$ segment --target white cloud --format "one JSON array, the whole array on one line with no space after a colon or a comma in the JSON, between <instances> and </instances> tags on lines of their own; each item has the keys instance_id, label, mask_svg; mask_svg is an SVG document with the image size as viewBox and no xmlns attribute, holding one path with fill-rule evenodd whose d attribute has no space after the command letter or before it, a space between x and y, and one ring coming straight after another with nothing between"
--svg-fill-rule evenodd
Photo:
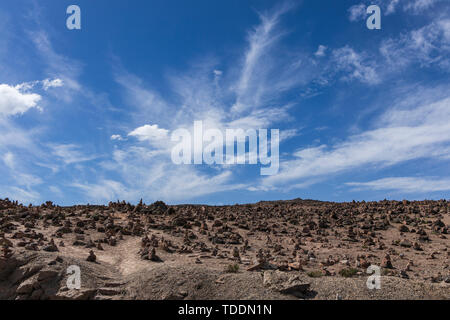
<instances>
[{"instance_id":1,"label":"white cloud","mask_svg":"<svg viewBox=\"0 0 450 320\"><path fill-rule=\"evenodd\" d=\"M293 8L289 5L284 3L284 6L280 7L269 14L260 14L261 23L251 30L248 35L248 46L244 55L243 61L239 66L239 78L233 86L236 96L235 102L230 110L236 114L246 113L249 110L260 109L266 107L268 103L273 102L280 94L297 86L304 80L305 74L299 72L301 64L299 62L302 58L283 55L283 52L279 51L276 45L285 33L279 26L281 16Z\"/></svg>"},{"instance_id":2,"label":"white cloud","mask_svg":"<svg viewBox=\"0 0 450 320\"><path fill-rule=\"evenodd\" d=\"M11 147L24 149L30 152L35 153L39 153L39 149L36 143L34 138L41 130L34 129L24 130L19 127L14 125L12 120L8 118L4 118L0 116L0 151L5 152L9 151L6 149Z\"/></svg>"},{"instance_id":3,"label":"white cloud","mask_svg":"<svg viewBox=\"0 0 450 320\"><path fill-rule=\"evenodd\" d=\"M385 12L385 15L389 15L395 13L397 5L399 4L400 0L390 0L387 5Z\"/></svg>"},{"instance_id":4,"label":"white cloud","mask_svg":"<svg viewBox=\"0 0 450 320\"><path fill-rule=\"evenodd\" d=\"M88 156L83 153L78 145L72 144L51 144L49 146L52 152L52 154L58 157L66 164L70 164L88 161L92 160L97 158L97 156Z\"/></svg>"},{"instance_id":5,"label":"white cloud","mask_svg":"<svg viewBox=\"0 0 450 320\"><path fill-rule=\"evenodd\" d=\"M435 65L450 71L450 19L439 19L423 27L401 35L397 38L390 38L383 41L380 47L380 52L390 65L390 69L394 68L397 69L407 66L412 63L417 63L423 66L430 66Z\"/></svg>"},{"instance_id":6,"label":"white cloud","mask_svg":"<svg viewBox=\"0 0 450 320\"><path fill-rule=\"evenodd\" d=\"M3 160L6 166L10 168L10 169L14 169L15 165L15 159L13 153L10 152L6 152L4 156L3 155Z\"/></svg>"},{"instance_id":7,"label":"white cloud","mask_svg":"<svg viewBox=\"0 0 450 320\"><path fill-rule=\"evenodd\" d=\"M40 194L38 192L31 190L26 190L22 188L14 186L13 187L1 188L0 189L1 193L3 194L7 194L9 198L10 199L19 201L20 203L24 203L26 204L32 201L36 201L40 198Z\"/></svg>"},{"instance_id":8,"label":"white cloud","mask_svg":"<svg viewBox=\"0 0 450 320\"><path fill-rule=\"evenodd\" d=\"M153 162L147 160L147 164L143 164L145 157L136 158L136 153L132 151L127 153L121 153L115 164L120 166L124 182L103 179L96 183L91 184L87 183L73 183L72 186L82 190L88 198L96 202L108 201L118 199L128 199L137 200L142 197L154 201L158 200L169 201L179 201L219 192L242 189L247 186L243 184L231 184L232 175L231 171L227 171L214 175L199 173L193 166L176 166L166 163L152 164Z\"/></svg>"},{"instance_id":9,"label":"white cloud","mask_svg":"<svg viewBox=\"0 0 450 320\"><path fill-rule=\"evenodd\" d=\"M31 174L23 173L17 173L17 172L14 174L15 178L15 182L17 185L26 186L29 191L32 186L34 186L39 185L43 183L43 180L39 177Z\"/></svg>"},{"instance_id":10,"label":"white cloud","mask_svg":"<svg viewBox=\"0 0 450 320\"><path fill-rule=\"evenodd\" d=\"M120 135L114 134L116 135L112 135L110 138L111 140L115 140L122 141L125 139Z\"/></svg>"},{"instance_id":11,"label":"white cloud","mask_svg":"<svg viewBox=\"0 0 450 320\"><path fill-rule=\"evenodd\" d=\"M136 137L139 141L147 141L151 143L154 142L160 142L160 141L168 139L168 135L169 131L165 129L159 128L158 125L147 125L149 124L142 126L137 128L128 134L128 136L132 136Z\"/></svg>"},{"instance_id":12,"label":"white cloud","mask_svg":"<svg viewBox=\"0 0 450 320\"><path fill-rule=\"evenodd\" d=\"M416 14L422 13L424 11L430 8L436 3L440 0L408 0L404 7L405 10L410 11Z\"/></svg>"},{"instance_id":13,"label":"white cloud","mask_svg":"<svg viewBox=\"0 0 450 320\"><path fill-rule=\"evenodd\" d=\"M62 87L64 84L63 80L56 78L54 79L50 79L38 80L30 82L26 82L18 85L15 88L19 90L28 91L34 88L38 85L41 85L44 90L46 91L51 88L53 88Z\"/></svg>"},{"instance_id":14,"label":"white cloud","mask_svg":"<svg viewBox=\"0 0 450 320\"><path fill-rule=\"evenodd\" d=\"M361 4L351 6L348 10L349 14L349 20L352 21L352 22L361 20L365 18L366 14L366 5L361 3Z\"/></svg>"},{"instance_id":15,"label":"white cloud","mask_svg":"<svg viewBox=\"0 0 450 320\"><path fill-rule=\"evenodd\" d=\"M260 17L262 21L261 25L257 26L252 33L249 34L249 48L245 56L245 61L238 87L238 91L242 93L247 90L249 86L260 58L265 54L265 50L278 39L278 34L273 34L275 26L277 25L279 16L282 12L278 12L271 16L267 16L261 15Z\"/></svg>"},{"instance_id":16,"label":"white cloud","mask_svg":"<svg viewBox=\"0 0 450 320\"><path fill-rule=\"evenodd\" d=\"M39 177L29 173L26 173L23 167L20 162L12 152L8 151L3 155L3 161L8 168L9 169L8 173L14 181L15 185L24 186L26 187L28 191L31 191L31 187L38 185L43 183L42 179Z\"/></svg>"},{"instance_id":17,"label":"white cloud","mask_svg":"<svg viewBox=\"0 0 450 320\"><path fill-rule=\"evenodd\" d=\"M325 53L327 49L327 47L323 45L319 45L319 46L316 52L315 51L315 56L320 57L326 56L325 55Z\"/></svg>"},{"instance_id":18,"label":"white cloud","mask_svg":"<svg viewBox=\"0 0 450 320\"><path fill-rule=\"evenodd\" d=\"M63 85L63 80L59 79L52 79L54 80L48 79L46 79L42 81L42 83L44 90L47 90L51 88L62 87Z\"/></svg>"},{"instance_id":19,"label":"white cloud","mask_svg":"<svg viewBox=\"0 0 450 320\"><path fill-rule=\"evenodd\" d=\"M187 168L179 167L170 176L166 184L162 186L160 193L162 198L173 199L187 199L219 192L241 189L245 188L245 184L231 184L230 181L232 177L232 173L228 170L217 175L203 175L191 169Z\"/></svg>"},{"instance_id":20,"label":"white cloud","mask_svg":"<svg viewBox=\"0 0 450 320\"><path fill-rule=\"evenodd\" d=\"M114 201L118 199L130 199L135 197L122 183L113 180L105 179L101 179L98 183L94 184L84 183L72 183L71 186L82 190L90 201L90 203L98 203L96 204L104 203L104 201Z\"/></svg>"},{"instance_id":21,"label":"white cloud","mask_svg":"<svg viewBox=\"0 0 450 320\"><path fill-rule=\"evenodd\" d=\"M349 19L351 22L364 20L367 14L366 11L367 6L374 4L380 6L381 10L384 15L390 15L396 13L398 8L401 6L404 12L415 14L420 14L433 7L436 3L446 1L448 0L396 0L361 0L361 3L356 5L351 6L348 10L349 14Z\"/></svg>"},{"instance_id":22,"label":"white cloud","mask_svg":"<svg viewBox=\"0 0 450 320\"><path fill-rule=\"evenodd\" d=\"M165 100L160 97L157 92L146 87L144 81L138 77L125 71L120 67L116 67L115 76L115 81L124 88L124 96L129 107L128 111L131 110L136 122L140 121L145 121L156 116L162 121L168 123L172 117L167 114L170 107Z\"/></svg>"},{"instance_id":23,"label":"white cloud","mask_svg":"<svg viewBox=\"0 0 450 320\"><path fill-rule=\"evenodd\" d=\"M56 186L49 186L49 190L52 192L54 197L63 197L64 195L64 194L60 188Z\"/></svg>"},{"instance_id":24,"label":"white cloud","mask_svg":"<svg viewBox=\"0 0 450 320\"><path fill-rule=\"evenodd\" d=\"M49 75L57 75L57 79L55 84L58 86L63 83L67 90L79 91L81 86L76 79L81 74L81 67L80 63L57 53L54 49L47 33L41 30L28 33L42 59L47 65ZM66 94L70 93L68 91L64 93ZM49 80L49 84L53 81ZM43 82L44 85L45 80Z\"/></svg>"},{"instance_id":25,"label":"white cloud","mask_svg":"<svg viewBox=\"0 0 450 320\"><path fill-rule=\"evenodd\" d=\"M349 182L345 184L352 187L356 187L357 190L361 189L378 190L394 190L406 193L418 193L429 192L446 191L450 190L450 178L424 177L389 177L366 182Z\"/></svg>"},{"instance_id":26,"label":"white cloud","mask_svg":"<svg viewBox=\"0 0 450 320\"><path fill-rule=\"evenodd\" d=\"M278 121L288 120L289 116L287 112L290 106L289 105L283 106L271 108L260 110L256 110L245 116L240 117L235 120L223 124L230 128L254 129L258 129L267 128L273 123L275 118Z\"/></svg>"},{"instance_id":27,"label":"white cloud","mask_svg":"<svg viewBox=\"0 0 450 320\"><path fill-rule=\"evenodd\" d=\"M23 90L20 90L20 85L17 87L13 87L6 84L0 84L0 115L10 116L11 115L22 114L32 108L39 108L38 104L42 97L39 94L23 92Z\"/></svg>"},{"instance_id":28,"label":"white cloud","mask_svg":"<svg viewBox=\"0 0 450 320\"><path fill-rule=\"evenodd\" d=\"M347 81L355 79L367 84L376 84L380 83L380 78L375 69L372 62L364 57L364 55L356 52L350 46L346 46L332 51L333 57L334 68L344 72L343 78L342 79Z\"/></svg>"},{"instance_id":29,"label":"white cloud","mask_svg":"<svg viewBox=\"0 0 450 320\"><path fill-rule=\"evenodd\" d=\"M280 130L280 142L287 140L296 136L299 136L300 134L300 130L298 129L288 129L286 130Z\"/></svg>"}]
</instances>

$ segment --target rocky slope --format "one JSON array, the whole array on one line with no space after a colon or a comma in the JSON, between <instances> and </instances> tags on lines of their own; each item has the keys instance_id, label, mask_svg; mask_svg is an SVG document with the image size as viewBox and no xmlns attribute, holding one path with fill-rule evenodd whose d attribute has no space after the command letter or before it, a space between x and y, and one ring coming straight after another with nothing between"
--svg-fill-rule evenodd
<instances>
[{"instance_id":1,"label":"rocky slope","mask_svg":"<svg viewBox=\"0 0 450 320\"><path fill-rule=\"evenodd\" d=\"M0 202L0 299L450 299L449 239L450 205L448 201L394 201L335 203L296 199L291 201L263 202L254 204L216 207L193 205L168 206L162 202L133 205L123 202L111 203L107 206L87 206L58 207L49 202L40 206L24 206L6 199ZM381 289L368 290L366 283L369 275L365 272L371 264L381 267ZM78 266L81 273L81 289L72 289L68 283L70 266Z\"/></svg>"}]
</instances>

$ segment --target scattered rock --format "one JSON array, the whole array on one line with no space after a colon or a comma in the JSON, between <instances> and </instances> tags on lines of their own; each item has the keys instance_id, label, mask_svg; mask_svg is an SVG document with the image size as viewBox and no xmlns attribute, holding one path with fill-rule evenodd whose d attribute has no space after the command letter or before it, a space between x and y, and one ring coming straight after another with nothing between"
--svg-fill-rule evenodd
<instances>
[{"instance_id":1,"label":"scattered rock","mask_svg":"<svg viewBox=\"0 0 450 320\"><path fill-rule=\"evenodd\" d=\"M86 261L91 262L96 262L96 256L93 251L94 250L90 250L89 255L86 260Z\"/></svg>"}]
</instances>

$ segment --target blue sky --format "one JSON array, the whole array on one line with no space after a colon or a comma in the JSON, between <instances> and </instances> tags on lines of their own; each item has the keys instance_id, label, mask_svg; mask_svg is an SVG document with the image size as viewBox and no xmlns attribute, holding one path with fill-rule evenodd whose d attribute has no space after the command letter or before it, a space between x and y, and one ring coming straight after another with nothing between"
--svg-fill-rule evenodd
<instances>
[{"instance_id":1,"label":"blue sky","mask_svg":"<svg viewBox=\"0 0 450 320\"><path fill-rule=\"evenodd\" d=\"M103 203L119 199L135 202L142 198L147 202L229 204L302 197L334 201L398 199L449 199L450 182L450 2L443 0L297 1L136 1L93 0L59 1L16 0L0 2L0 197L38 204L50 199L63 206L78 203ZM170 158L170 133L179 128L191 128L194 120L202 120L207 126L222 129L234 127L280 129L280 169L277 175L261 176L258 165L175 165ZM381 7L381 30L368 30L365 9L371 3ZM71 3L81 7L82 30L68 30L66 9Z\"/></svg>"}]
</instances>

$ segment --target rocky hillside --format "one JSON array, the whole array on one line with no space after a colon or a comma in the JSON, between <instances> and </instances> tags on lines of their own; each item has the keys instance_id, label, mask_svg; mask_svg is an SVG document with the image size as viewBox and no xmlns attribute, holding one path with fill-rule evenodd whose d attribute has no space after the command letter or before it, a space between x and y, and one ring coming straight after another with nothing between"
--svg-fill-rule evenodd
<instances>
[{"instance_id":1,"label":"rocky hillside","mask_svg":"<svg viewBox=\"0 0 450 320\"><path fill-rule=\"evenodd\" d=\"M26 206L4 199L0 204L0 299L450 299L450 242L448 238L450 219L450 204L446 201L393 201L336 203L297 199L290 201L264 202L246 205L220 206L180 205L171 207L161 202L134 205L124 202L111 203L107 206L84 206L60 207L48 202L40 206ZM366 271L370 265L380 266L381 270L380 289L368 290L366 283L369 276ZM73 289L67 281L72 276L69 266L77 266L80 271L81 289Z\"/></svg>"}]
</instances>

